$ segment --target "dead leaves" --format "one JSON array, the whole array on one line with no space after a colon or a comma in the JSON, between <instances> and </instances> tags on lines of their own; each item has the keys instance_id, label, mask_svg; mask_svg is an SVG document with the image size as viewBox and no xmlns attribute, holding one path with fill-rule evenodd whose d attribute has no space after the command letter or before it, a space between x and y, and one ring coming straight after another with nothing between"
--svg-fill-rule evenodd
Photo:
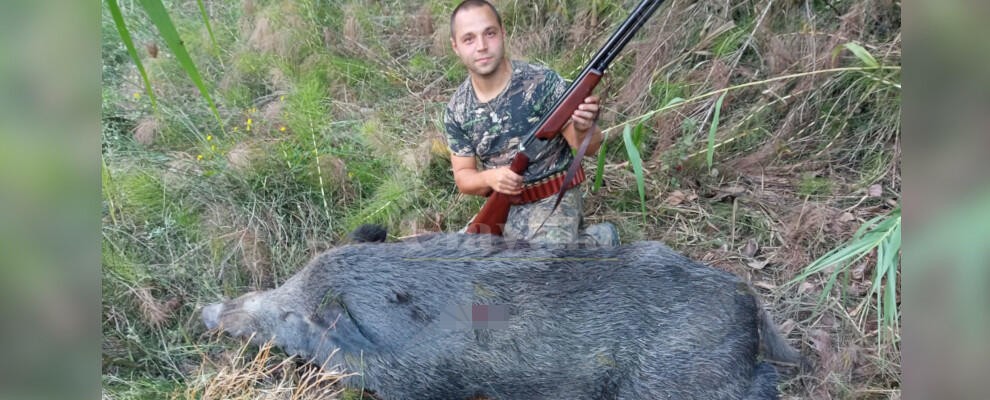
<instances>
[{"instance_id":1,"label":"dead leaves","mask_svg":"<svg viewBox=\"0 0 990 400\"><path fill-rule=\"evenodd\" d=\"M883 189L882 185L878 184L874 184L869 187L868 192L869 197L878 198L882 197L883 193Z\"/></svg>"},{"instance_id":2,"label":"dead leaves","mask_svg":"<svg viewBox=\"0 0 990 400\"><path fill-rule=\"evenodd\" d=\"M831 334L830 336L824 329L814 329L809 334L809 338L812 343L812 347L819 355L823 361L830 359L833 355Z\"/></svg>"},{"instance_id":3,"label":"dead leaves","mask_svg":"<svg viewBox=\"0 0 990 400\"><path fill-rule=\"evenodd\" d=\"M686 192L679 190L675 190L669 194L666 200L665 200L668 205L672 206L676 206L680 205L684 203L688 203L693 202L698 199L698 195L694 191L690 190Z\"/></svg>"},{"instance_id":4,"label":"dead leaves","mask_svg":"<svg viewBox=\"0 0 990 400\"><path fill-rule=\"evenodd\" d=\"M744 246L741 252L744 257L750 258L754 257L759 250L759 246L755 238L750 238Z\"/></svg>"},{"instance_id":5,"label":"dead leaves","mask_svg":"<svg viewBox=\"0 0 990 400\"><path fill-rule=\"evenodd\" d=\"M753 260L755 261L748 262L746 265L755 270L762 270L765 266L769 264L769 261L763 260Z\"/></svg>"}]
</instances>

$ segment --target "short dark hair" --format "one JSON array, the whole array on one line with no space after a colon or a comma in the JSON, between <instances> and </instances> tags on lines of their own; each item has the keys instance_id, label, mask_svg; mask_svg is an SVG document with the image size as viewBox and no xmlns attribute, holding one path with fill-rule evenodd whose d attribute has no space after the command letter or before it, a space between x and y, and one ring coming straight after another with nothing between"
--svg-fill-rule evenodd
<instances>
[{"instance_id":1,"label":"short dark hair","mask_svg":"<svg viewBox=\"0 0 990 400\"><path fill-rule=\"evenodd\" d=\"M499 13L492 3L486 0L463 0L455 7L450 16L450 33L453 38L454 32L454 20L457 14L462 11L473 8L486 6L492 10L500 27L502 26L502 20Z\"/></svg>"}]
</instances>

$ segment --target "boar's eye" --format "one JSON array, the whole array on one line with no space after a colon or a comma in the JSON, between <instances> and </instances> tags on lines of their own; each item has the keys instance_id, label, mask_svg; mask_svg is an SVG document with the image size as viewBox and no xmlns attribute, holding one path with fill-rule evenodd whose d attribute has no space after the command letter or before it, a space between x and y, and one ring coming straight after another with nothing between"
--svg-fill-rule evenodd
<instances>
[{"instance_id":1,"label":"boar's eye","mask_svg":"<svg viewBox=\"0 0 990 400\"><path fill-rule=\"evenodd\" d=\"M282 312L279 318L281 319L280 327L286 331L290 331L305 332L305 329L309 324L308 320L300 314L292 311Z\"/></svg>"}]
</instances>

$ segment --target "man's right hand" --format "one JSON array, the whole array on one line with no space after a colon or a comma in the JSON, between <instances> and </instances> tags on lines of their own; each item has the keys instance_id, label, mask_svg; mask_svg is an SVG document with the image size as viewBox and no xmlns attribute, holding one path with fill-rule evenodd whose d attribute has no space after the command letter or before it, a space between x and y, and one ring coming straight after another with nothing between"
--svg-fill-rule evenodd
<instances>
[{"instance_id":1,"label":"man's right hand","mask_svg":"<svg viewBox=\"0 0 990 400\"><path fill-rule=\"evenodd\" d=\"M485 183L495 191L509 195L517 195L522 192L523 182L523 177L515 173L507 166L484 171Z\"/></svg>"}]
</instances>

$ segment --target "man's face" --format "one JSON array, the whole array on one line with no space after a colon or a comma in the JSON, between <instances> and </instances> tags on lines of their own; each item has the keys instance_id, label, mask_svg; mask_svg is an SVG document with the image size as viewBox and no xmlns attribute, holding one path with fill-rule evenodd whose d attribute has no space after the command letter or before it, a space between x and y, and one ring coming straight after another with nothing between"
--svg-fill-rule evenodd
<instances>
[{"instance_id":1,"label":"man's face","mask_svg":"<svg viewBox=\"0 0 990 400\"><path fill-rule=\"evenodd\" d=\"M457 12L454 21L451 41L453 49L463 63L472 73L482 76L487 76L493 73L502 63L504 55L504 42L505 32L499 24L493 11L488 7L474 7Z\"/></svg>"}]
</instances>

